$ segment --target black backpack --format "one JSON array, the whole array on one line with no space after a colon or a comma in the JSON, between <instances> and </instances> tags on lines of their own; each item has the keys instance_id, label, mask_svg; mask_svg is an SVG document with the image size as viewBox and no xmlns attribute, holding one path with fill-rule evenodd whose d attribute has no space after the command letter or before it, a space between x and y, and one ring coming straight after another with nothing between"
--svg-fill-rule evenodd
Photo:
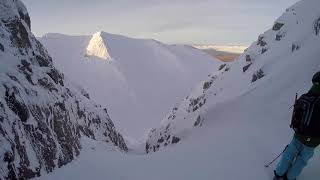
<instances>
[{"instance_id":1,"label":"black backpack","mask_svg":"<svg viewBox=\"0 0 320 180\"><path fill-rule=\"evenodd\" d=\"M320 97L308 93L303 95L295 102L293 113L291 125L290 127L293 128L296 133L302 135L314 138L320 138Z\"/></svg>"}]
</instances>

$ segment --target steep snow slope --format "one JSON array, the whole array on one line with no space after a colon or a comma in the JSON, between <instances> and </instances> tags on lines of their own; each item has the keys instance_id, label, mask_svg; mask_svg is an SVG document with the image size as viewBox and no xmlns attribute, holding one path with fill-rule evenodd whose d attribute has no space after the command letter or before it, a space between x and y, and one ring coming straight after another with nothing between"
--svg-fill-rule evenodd
<instances>
[{"instance_id":1,"label":"steep snow slope","mask_svg":"<svg viewBox=\"0 0 320 180\"><path fill-rule=\"evenodd\" d=\"M108 114L106 109L94 103L90 99L89 94L82 89L74 86L53 66L51 58L41 44L33 35L30 30L30 19L27 11L24 5L18 0L2 0L0 3L0 179L27 179L38 176L46 172L51 172L58 167L68 164L80 154L82 147L81 138L86 137L100 142L107 145L111 148L127 151L127 147L122 136L116 130Z\"/></svg>"},{"instance_id":2,"label":"steep snow slope","mask_svg":"<svg viewBox=\"0 0 320 180\"><path fill-rule=\"evenodd\" d=\"M192 180L196 179L207 180L253 180L257 179L262 180L271 180L273 174L272 169L265 169L264 164L272 159L278 153L282 151L289 139L288 123L285 119L290 117L289 113L279 116L278 110L271 106L263 106L263 108L271 108L274 110L269 112L271 116L259 118L265 111L252 102L252 98L258 98L257 100L265 99L256 93L252 92L244 96L239 97L235 100L220 104L216 107L210 109L210 113L203 116L209 120L203 122L203 127L194 130L192 136L173 147L147 155L132 155L109 152L107 148L101 145L87 141L87 149L77 160L53 173L40 179L46 180L65 179L77 179L81 180L92 179L135 180L142 180L146 179L159 180ZM319 158L320 158L318 150L313 160L310 165L301 175L300 180L317 180L320 175L319 169L320 163ZM253 112L248 115L248 111ZM262 92L264 87L261 87ZM281 119L282 121L276 122Z\"/></svg>"},{"instance_id":3,"label":"steep snow slope","mask_svg":"<svg viewBox=\"0 0 320 180\"><path fill-rule=\"evenodd\" d=\"M221 62L213 60L210 56L194 48L188 46L174 45L166 45L153 40L133 39L118 35L114 35L103 32L97 32L92 37L86 36L69 36L57 34L48 34L41 38L42 41L54 58L54 64L73 80L87 89L93 99L102 104L107 105L110 110L110 115L114 121L116 126L126 135L135 139L145 136L150 129L148 128L156 126L165 115L166 112L171 109L174 103L181 101L183 97L191 92L191 88L198 82L206 77L211 72L217 70Z\"/></svg>"},{"instance_id":4,"label":"steep snow slope","mask_svg":"<svg viewBox=\"0 0 320 180\"><path fill-rule=\"evenodd\" d=\"M145 179L161 180L165 179L180 180L192 180L196 179L207 180L246 180L251 179L268 180L272 179L272 168L265 169L264 164L280 153L291 138L292 132L289 127L291 112L290 107L293 103L296 91L301 94L309 89L313 73L320 70L320 38L319 29L320 13L319 8L320 4L319 0L304 0L291 7L277 20L273 29L266 32L234 63L226 66L222 66L220 72L210 76L208 80L200 84L191 95L169 114L163 121L163 126L150 132L149 147L146 151L161 150L144 156L109 153L105 153L105 148L98 144L87 141L88 145L87 155L82 156L74 163L58 172L44 178L45 179L60 179L66 177L73 179L105 178L138 180ZM320 164L319 148L310 164L298 179L309 180L317 180L320 176L319 168ZM179 144L170 147L173 135L180 139ZM81 173L81 169L87 169L86 173ZM110 158L116 163L109 164ZM275 40L279 35L283 36L279 40ZM162 148L166 142L168 148ZM89 147L95 147L94 151ZM245 67L250 63L250 67Z\"/></svg>"},{"instance_id":5,"label":"steep snow slope","mask_svg":"<svg viewBox=\"0 0 320 180\"><path fill-rule=\"evenodd\" d=\"M262 116L268 116L271 109L264 107L265 99L272 98L273 101L267 103L278 110L278 114L282 115L286 113L290 114L289 108L292 104L292 99L296 92L302 93L311 87L311 80L313 73L320 70L319 52L320 48L319 43L319 25L320 11L317 7L320 1L312 0L308 0L300 2L288 9L281 17L277 19L272 29L267 31L259 37L235 63L223 66L219 73L211 75L208 80L202 83L195 89L193 93L189 96L165 118L161 127L150 131L149 138L146 147L147 152L157 151L159 148L175 143L189 133L185 133L194 127L201 126L201 122L210 120L204 118L208 108L212 107L219 103L245 95L252 91L257 91L258 87L265 86L269 94L259 92L262 99L252 98L252 103L266 111ZM275 123L282 120L289 121L289 117L285 119L272 119ZM260 118L257 117L257 121L261 122ZM283 103L282 107L279 103Z\"/></svg>"}]
</instances>

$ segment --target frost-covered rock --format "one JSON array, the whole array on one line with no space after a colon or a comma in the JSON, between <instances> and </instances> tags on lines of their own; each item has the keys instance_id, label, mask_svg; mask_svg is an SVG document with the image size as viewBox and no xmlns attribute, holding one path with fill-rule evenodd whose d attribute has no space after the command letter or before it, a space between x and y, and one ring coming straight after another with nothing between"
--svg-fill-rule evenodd
<instances>
[{"instance_id":1,"label":"frost-covered rock","mask_svg":"<svg viewBox=\"0 0 320 180\"><path fill-rule=\"evenodd\" d=\"M40 176L42 172L49 172L70 162L81 153L81 138L84 136L99 141L103 141L123 151L128 151L123 138L116 130L107 112L107 110L94 103L88 98L89 96L80 89L74 86L53 66L51 58L41 44L33 35L30 30L30 19L25 7L19 0L2 0L0 3L0 170L0 179L27 179Z\"/></svg>"},{"instance_id":2,"label":"frost-covered rock","mask_svg":"<svg viewBox=\"0 0 320 180\"><path fill-rule=\"evenodd\" d=\"M279 31L282 27L284 24L283 23L275 22L274 26L273 26L272 30L277 31Z\"/></svg>"},{"instance_id":3,"label":"frost-covered rock","mask_svg":"<svg viewBox=\"0 0 320 180\"><path fill-rule=\"evenodd\" d=\"M260 69L258 71L254 73L252 77L252 82L251 80L252 83L260 79L265 76L263 71L264 70Z\"/></svg>"},{"instance_id":4,"label":"frost-covered rock","mask_svg":"<svg viewBox=\"0 0 320 180\"><path fill-rule=\"evenodd\" d=\"M102 59L109 60L111 59L111 57L108 51L107 42L105 42L106 40L103 36L103 32L96 32L92 37L88 45L86 55L89 56L94 56Z\"/></svg>"}]
</instances>

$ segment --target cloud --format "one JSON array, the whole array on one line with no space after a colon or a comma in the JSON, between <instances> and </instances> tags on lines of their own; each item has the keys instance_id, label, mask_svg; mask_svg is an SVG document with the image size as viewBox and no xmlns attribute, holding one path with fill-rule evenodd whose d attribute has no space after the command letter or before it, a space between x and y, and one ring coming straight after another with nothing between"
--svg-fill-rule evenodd
<instances>
[{"instance_id":1,"label":"cloud","mask_svg":"<svg viewBox=\"0 0 320 180\"><path fill-rule=\"evenodd\" d=\"M98 30L138 37L154 38L154 36L160 40L180 43L194 41L195 43L206 41L219 41L223 42L242 41L245 43L249 43L254 39L256 35L272 25L273 21L289 6L298 0L271 0L267 1L255 0L148 0L57 0L53 1L49 0L23 0L26 4L32 17L33 26L33 30L37 35L41 35L47 32L57 32L69 34L91 34Z\"/></svg>"}]
</instances>

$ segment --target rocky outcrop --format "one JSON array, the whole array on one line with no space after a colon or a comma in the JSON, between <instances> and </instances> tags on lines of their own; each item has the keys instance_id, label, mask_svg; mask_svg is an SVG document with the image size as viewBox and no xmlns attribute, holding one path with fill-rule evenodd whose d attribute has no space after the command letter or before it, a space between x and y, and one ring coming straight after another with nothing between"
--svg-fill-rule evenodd
<instances>
[{"instance_id":1,"label":"rocky outcrop","mask_svg":"<svg viewBox=\"0 0 320 180\"><path fill-rule=\"evenodd\" d=\"M314 30L316 35L318 35L320 32L320 17L316 19L314 23Z\"/></svg>"},{"instance_id":2,"label":"rocky outcrop","mask_svg":"<svg viewBox=\"0 0 320 180\"><path fill-rule=\"evenodd\" d=\"M246 72L252 64L253 63L249 63L243 67L243 72Z\"/></svg>"},{"instance_id":3,"label":"rocky outcrop","mask_svg":"<svg viewBox=\"0 0 320 180\"><path fill-rule=\"evenodd\" d=\"M4 51L4 47L0 42L0 49L3 53Z\"/></svg>"},{"instance_id":4,"label":"rocky outcrop","mask_svg":"<svg viewBox=\"0 0 320 180\"><path fill-rule=\"evenodd\" d=\"M253 83L254 82L258 80L259 79L260 79L265 76L265 75L262 69L260 69L255 73L253 74L251 82Z\"/></svg>"},{"instance_id":5,"label":"rocky outcrop","mask_svg":"<svg viewBox=\"0 0 320 180\"><path fill-rule=\"evenodd\" d=\"M111 57L109 52L108 51L108 46L106 42L106 41L103 36L103 32L96 32L92 37L87 48L86 55L87 56L92 56L97 57L104 60L111 60Z\"/></svg>"},{"instance_id":6,"label":"rocky outcrop","mask_svg":"<svg viewBox=\"0 0 320 180\"><path fill-rule=\"evenodd\" d=\"M42 172L49 172L70 162L81 153L81 138L85 137L104 142L116 147L122 151L127 151L127 147L122 136L116 130L105 108L95 104L89 99L89 94L74 86L63 77L65 76L52 65L52 60L48 53L32 34L30 30L30 19L22 3L18 0L2 0L0 6L0 82L0 179L27 179L40 176Z\"/></svg>"},{"instance_id":7,"label":"rocky outcrop","mask_svg":"<svg viewBox=\"0 0 320 180\"><path fill-rule=\"evenodd\" d=\"M227 64L223 64L221 65L220 65L218 70L220 71L221 70L225 68Z\"/></svg>"},{"instance_id":8,"label":"rocky outcrop","mask_svg":"<svg viewBox=\"0 0 320 180\"><path fill-rule=\"evenodd\" d=\"M276 22L273 27L272 30L274 31L278 31L282 28L284 24L282 23Z\"/></svg>"},{"instance_id":9,"label":"rocky outcrop","mask_svg":"<svg viewBox=\"0 0 320 180\"><path fill-rule=\"evenodd\" d=\"M293 43L291 49L292 52L296 51L300 49L300 45L299 45L295 43Z\"/></svg>"},{"instance_id":10,"label":"rocky outcrop","mask_svg":"<svg viewBox=\"0 0 320 180\"><path fill-rule=\"evenodd\" d=\"M162 148L179 143L183 137L183 132L182 134L177 126L177 122L181 122L185 121L184 123L188 124L192 127L201 127L205 119L199 115L201 108L206 104L207 100L207 92L214 84L215 79L216 80L217 76L209 75L208 80L203 82L199 86L199 94L192 95L185 98L182 104L183 108L174 107L171 112L167 116L165 125L161 126L162 127L156 129L152 129L149 133L145 148L146 153L150 153L155 152ZM186 111L185 116L181 116L181 111ZM227 64L223 68L231 69ZM220 71L221 73L225 73L227 71Z\"/></svg>"},{"instance_id":11,"label":"rocky outcrop","mask_svg":"<svg viewBox=\"0 0 320 180\"><path fill-rule=\"evenodd\" d=\"M267 44L267 43L264 39L266 38L262 35L261 34L258 38L257 45L261 46L262 47L266 46Z\"/></svg>"}]
</instances>

